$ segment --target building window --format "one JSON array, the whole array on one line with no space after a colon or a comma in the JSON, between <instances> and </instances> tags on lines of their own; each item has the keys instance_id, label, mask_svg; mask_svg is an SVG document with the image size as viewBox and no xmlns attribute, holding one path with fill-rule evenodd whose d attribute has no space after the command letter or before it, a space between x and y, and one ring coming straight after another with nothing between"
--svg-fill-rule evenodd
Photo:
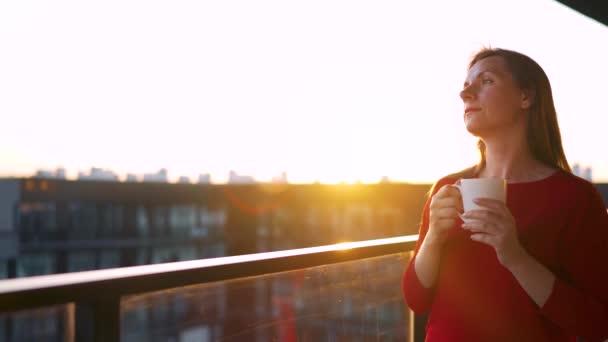
<instances>
[{"instance_id":1,"label":"building window","mask_svg":"<svg viewBox=\"0 0 608 342\"><path fill-rule=\"evenodd\" d=\"M196 224L196 216L195 207L192 205L175 205L170 208L169 222L171 229L171 233L179 235L190 235L191 231L195 228Z\"/></svg>"},{"instance_id":2,"label":"building window","mask_svg":"<svg viewBox=\"0 0 608 342\"><path fill-rule=\"evenodd\" d=\"M141 205L137 207L136 218L136 228L139 236L142 237L146 237L149 235L149 231L150 227L148 216L148 212L146 207L142 205Z\"/></svg>"},{"instance_id":3,"label":"building window","mask_svg":"<svg viewBox=\"0 0 608 342\"><path fill-rule=\"evenodd\" d=\"M17 214L19 225L21 231L34 233L45 232L52 232L57 230L56 202L23 202L18 205Z\"/></svg>"},{"instance_id":4,"label":"building window","mask_svg":"<svg viewBox=\"0 0 608 342\"><path fill-rule=\"evenodd\" d=\"M96 263L95 252L78 251L76 252L71 252L68 254L67 263L68 272L76 272L81 271L92 270L96 268Z\"/></svg>"},{"instance_id":5,"label":"building window","mask_svg":"<svg viewBox=\"0 0 608 342\"><path fill-rule=\"evenodd\" d=\"M17 277L23 277L43 275L51 274L55 273L55 259L52 254L48 253L38 253L36 254L24 254L17 257Z\"/></svg>"},{"instance_id":6,"label":"building window","mask_svg":"<svg viewBox=\"0 0 608 342\"><path fill-rule=\"evenodd\" d=\"M121 267L121 264L120 251L118 250L102 250L99 255L99 267L100 269Z\"/></svg>"},{"instance_id":7,"label":"building window","mask_svg":"<svg viewBox=\"0 0 608 342\"><path fill-rule=\"evenodd\" d=\"M200 206L198 212L198 230L195 231L194 235L206 237L207 236L215 236L221 234L226 223L227 219L227 210L222 208L215 210L211 210L205 206Z\"/></svg>"},{"instance_id":8,"label":"building window","mask_svg":"<svg viewBox=\"0 0 608 342\"><path fill-rule=\"evenodd\" d=\"M49 189L49 185L48 181L41 181L40 184L40 190L44 192L47 192Z\"/></svg>"},{"instance_id":9,"label":"building window","mask_svg":"<svg viewBox=\"0 0 608 342\"><path fill-rule=\"evenodd\" d=\"M98 225L98 213L96 203L92 202L76 201L71 203L68 205L69 219L69 233L70 237L75 239L86 238L92 238L96 237Z\"/></svg>"},{"instance_id":10,"label":"building window","mask_svg":"<svg viewBox=\"0 0 608 342\"><path fill-rule=\"evenodd\" d=\"M158 263L163 263L180 261L179 256L179 248L154 248L152 254L151 263L155 264Z\"/></svg>"},{"instance_id":11,"label":"building window","mask_svg":"<svg viewBox=\"0 0 608 342\"><path fill-rule=\"evenodd\" d=\"M8 278L8 260L6 260L0 259L0 279L4 279Z\"/></svg>"},{"instance_id":12,"label":"building window","mask_svg":"<svg viewBox=\"0 0 608 342\"><path fill-rule=\"evenodd\" d=\"M35 182L32 180L27 180L25 183L25 188L27 192L33 192L35 189Z\"/></svg>"},{"instance_id":13,"label":"building window","mask_svg":"<svg viewBox=\"0 0 608 342\"><path fill-rule=\"evenodd\" d=\"M194 260L196 260L198 256L197 249L194 247L185 246L178 249L178 257L179 261Z\"/></svg>"},{"instance_id":14,"label":"building window","mask_svg":"<svg viewBox=\"0 0 608 342\"><path fill-rule=\"evenodd\" d=\"M157 206L153 208L153 218L152 225L154 229L154 233L159 236L163 236L165 235L168 222L168 211L166 207L161 206Z\"/></svg>"},{"instance_id":15,"label":"building window","mask_svg":"<svg viewBox=\"0 0 608 342\"><path fill-rule=\"evenodd\" d=\"M147 248L138 248L137 251L137 259L136 264L139 265L146 265L150 263L148 259L149 259L149 253Z\"/></svg>"},{"instance_id":16,"label":"building window","mask_svg":"<svg viewBox=\"0 0 608 342\"><path fill-rule=\"evenodd\" d=\"M118 237L119 233L123 230L123 213L124 211L122 206L116 204L107 203L98 205L99 217L99 225L100 233L105 237Z\"/></svg>"}]
</instances>

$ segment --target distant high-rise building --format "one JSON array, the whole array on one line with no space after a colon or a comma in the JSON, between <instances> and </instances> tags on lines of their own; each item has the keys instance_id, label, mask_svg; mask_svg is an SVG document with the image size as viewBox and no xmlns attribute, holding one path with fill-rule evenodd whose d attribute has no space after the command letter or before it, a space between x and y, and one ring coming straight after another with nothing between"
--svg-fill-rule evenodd
<instances>
[{"instance_id":1,"label":"distant high-rise building","mask_svg":"<svg viewBox=\"0 0 608 342\"><path fill-rule=\"evenodd\" d=\"M163 168L156 173L143 174L143 181L146 182L168 182L167 169Z\"/></svg>"},{"instance_id":2,"label":"distant high-rise building","mask_svg":"<svg viewBox=\"0 0 608 342\"><path fill-rule=\"evenodd\" d=\"M592 180L592 169L591 167L587 167L583 169L582 177L591 182Z\"/></svg>"},{"instance_id":3,"label":"distant high-rise building","mask_svg":"<svg viewBox=\"0 0 608 342\"><path fill-rule=\"evenodd\" d=\"M78 172L78 180L86 180L117 181L119 180L118 176L114 172L110 170L106 170L102 168L92 167L88 175L84 172Z\"/></svg>"},{"instance_id":4,"label":"distant high-rise building","mask_svg":"<svg viewBox=\"0 0 608 342\"><path fill-rule=\"evenodd\" d=\"M211 183L211 175L208 173L204 173L206 174L200 174L198 178L198 183L201 184L207 184Z\"/></svg>"},{"instance_id":5,"label":"distant high-rise building","mask_svg":"<svg viewBox=\"0 0 608 342\"><path fill-rule=\"evenodd\" d=\"M273 177L272 180L273 183L281 183L285 184L288 183L287 176L286 172L282 172L280 176Z\"/></svg>"},{"instance_id":6,"label":"distant high-rise building","mask_svg":"<svg viewBox=\"0 0 608 342\"><path fill-rule=\"evenodd\" d=\"M249 176L244 176L238 175L235 171L231 170L230 169L228 183L235 184L250 184L255 183L255 181L253 177Z\"/></svg>"},{"instance_id":7,"label":"distant high-rise building","mask_svg":"<svg viewBox=\"0 0 608 342\"><path fill-rule=\"evenodd\" d=\"M59 179L64 179L64 181L67 177L66 176L66 169L62 167L60 167L56 169L56 178Z\"/></svg>"},{"instance_id":8,"label":"distant high-rise building","mask_svg":"<svg viewBox=\"0 0 608 342\"><path fill-rule=\"evenodd\" d=\"M66 179L66 172L65 168L59 167L54 171L50 170L42 169L37 170L34 176L34 177L39 178L60 179Z\"/></svg>"},{"instance_id":9,"label":"distant high-rise building","mask_svg":"<svg viewBox=\"0 0 608 342\"><path fill-rule=\"evenodd\" d=\"M190 182L190 181L189 177L185 176L180 176L178 180L178 183L187 184L191 183Z\"/></svg>"},{"instance_id":10,"label":"distant high-rise building","mask_svg":"<svg viewBox=\"0 0 608 342\"><path fill-rule=\"evenodd\" d=\"M388 176L382 176L380 182L381 183L390 183L390 180Z\"/></svg>"},{"instance_id":11,"label":"distant high-rise building","mask_svg":"<svg viewBox=\"0 0 608 342\"><path fill-rule=\"evenodd\" d=\"M126 177L126 181L129 182L137 182L138 180L138 179L137 175L136 175L132 173L127 173Z\"/></svg>"},{"instance_id":12,"label":"distant high-rise building","mask_svg":"<svg viewBox=\"0 0 608 342\"><path fill-rule=\"evenodd\" d=\"M571 168L573 173L574 174L578 176L580 176L580 165L578 163L574 163L576 164L573 164Z\"/></svg>"},{"instance_id":13,"label":"distant high-rise building","mask_svg":"<svg viewBox=\"0 0 608 342\"><path fill-rule=\"evenodd\" d=\"M583 167L578 163L576 163L572 165L572 173L578 176L591 182L593 181L592 168L591 166Z\"/></svg>"},{"instance_id":14,"label":"distant high-rise building","mask_svg":"<svg viewBox=\"0 0 608 342\"><path fill-rule=\"evenodd\" d=\"M35 176L37 178L54 178L53 172L49 170L40 169L36 171Z\"/></svg>"}]
</instances>

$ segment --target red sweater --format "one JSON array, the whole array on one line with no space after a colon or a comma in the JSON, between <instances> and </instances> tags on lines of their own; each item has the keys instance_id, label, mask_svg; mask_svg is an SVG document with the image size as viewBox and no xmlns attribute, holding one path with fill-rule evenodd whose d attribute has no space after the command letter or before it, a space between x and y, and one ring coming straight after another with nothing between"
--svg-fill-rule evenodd
<instances>
[{"instance_id":1,"label":"red sweater","mask_svg":"<svg viewBox=\"0 0 608 342\"><path fill-rule=\"evenodd\" d=\"M608 217L605 206L598 191L591 183L563 171L559 171L546 179L526 183L508 184L506 204L515 218L519 239L530 255L551 270L556 278L551 294L542 308L536 305L509 271L500 264L492 247L469 239L470 233L460 228L462 222L458 221L449 233L449 237L442 251L439 274L435 288L427 289L422 286L414 270L415 255L404 274L402 286L407 304L416 313L430 312L425 341L575 341L577 335L589 342L608 340ZM423 213L416 253L428 230L430 196ZM456 179L444 178L437 183L434 193L446 184L452 184Z\"/></svg>"}]
</instances>

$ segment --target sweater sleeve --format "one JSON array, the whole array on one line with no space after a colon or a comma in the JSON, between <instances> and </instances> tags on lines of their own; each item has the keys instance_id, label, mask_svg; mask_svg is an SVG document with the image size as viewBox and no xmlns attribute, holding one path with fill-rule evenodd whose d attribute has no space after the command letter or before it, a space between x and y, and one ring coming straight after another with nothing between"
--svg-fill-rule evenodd
<instances>
[{"instance_id":1,"label":"sweater sleeve","mask_svg":"<svg viewBox=\"0 0 608 342\"><path fill-rule=\"evenodd\" d=\"M608 215L602 199L594 185L588 184L590 189L583 198L572 198L580 204L573 220L563 232L560 258L562 266L561 276L557 276L551 294L541 310L547 318L566 331L573 335L581 337L590 342L608 340Z\"/></svg>"},{"instance_id":2,"label":"sweater sleeve","mask_svg":"<svg viewBox=\"0 0 608 342\"><path fill-rule=\"evenodd\" d=\"M429 227L430 205L432 197L439 189L444 184L443 180L439 180L435 185L425 204L422 215L419 230L419 236L416 245L414 255L403 275L402 280L402 288L406 303L415 313L420 314L430 311L434 297L434 288L429 289L424 287L421 283L415 271L415 260L422 242L425 237Z\"/></svg>"}]
</instances>

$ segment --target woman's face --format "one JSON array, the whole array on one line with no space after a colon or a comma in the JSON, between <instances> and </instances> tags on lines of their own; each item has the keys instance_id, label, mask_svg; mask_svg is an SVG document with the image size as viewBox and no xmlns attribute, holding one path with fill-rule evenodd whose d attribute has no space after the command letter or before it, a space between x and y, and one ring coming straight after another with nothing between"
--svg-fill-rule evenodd
<instances>
[{"instance_id":1,"label":"woman's face","mask_svg":"<svg viewBox=\"0 0 608 342\"><path fill-rule=\"evenodd\" d=\"M493 56L482 59L472 66L464 83L464 87L460 94L464 104L464 120L467 130L472 134L483 139L501 132L507 132L515 126L525 127L524 115L529 106L528 99L514 81L511 74L506 68L501 56Z\"/></svg>"}]
</instances>

